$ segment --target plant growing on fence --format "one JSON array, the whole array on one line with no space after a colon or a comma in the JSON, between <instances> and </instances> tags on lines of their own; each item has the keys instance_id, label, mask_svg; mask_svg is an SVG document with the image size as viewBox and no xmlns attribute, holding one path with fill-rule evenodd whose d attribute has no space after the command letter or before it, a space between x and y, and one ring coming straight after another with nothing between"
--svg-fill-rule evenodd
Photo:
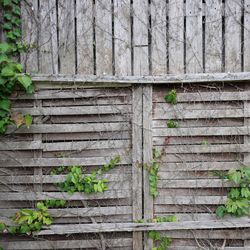
<instances>
[{"instance_id":1,"label":"plant growing on fence","mask_svg":"<svg viewBox=\"0 0 250 250\"><path fill-rule=\"evenodd\" d=\"M65 181L62 182L58 184L59 188L63 191L72 194L75 192L92 193L103 192L107 190L108 188L108 180L106 179L100 179L100 176L105 172L107 172L112 169L116 167L120 162L120 157L119 155L111 159L109 163L105 164L103 167L96 171L93 171L91 174L85 175L82 172L82 167L80 166L72 166L67 168L69 172L66 177Z\"/></svg>"},{"instance_id":2,"label":"plant growing on fence","mask_svg":"<svg viewBox=\"0 0 250 250\"><path fill-rule=\"evenodd\" d=\"M226 173L220 172L221 173L216 173L217 176L224 179L229 181L235 185L235 187L233 187L229 188L225 205L219 206L216 210L216 215L221 218L225 216L224 215L228 214L233 215L238 217L250 214L250 167L242 167L239 169L230 170Z\"/></svg>"},{"instance_id":3,"label":"plant growing on fence","mask_svg":"<svg viewBox=\"0 0 250 250\"><path fill-rule=\"evenodd\" d=\"M167 93L164 98L167 103L173 104L173 105L177 103L177 94L176 90L172 90L168 92Z\"/></svg>"},{"instance_id":4,"label":"plant growing on fence","mask_svg":"<svg viewBox=\"0 0 250 250\"><path fill-rule=\"evenodd\" d=\"M150 162L150 164L145 164L144 167L148 172L148 177L150 189L150 195L154 197L155 199L158 195L158 191L157 187L158 181L158 174L160 166L158 162L162 155L161 152L155 149L153 149L153 158Z\"/></svg>"},{"instance_id":5,"label":"plant growing on fence","mask_svg":"<svg viewBox=\"0 0 250 250\"><path fill-rule=\"evenodd\" d=\"M169 120L167 123L167 127L170 128L179 128L179 123L177 121Z\"/></svg>"},{"instance_id":6,"label":"plant growing on fence","mask_svg":"<svg viewBox=\"0 0 250 250\"><path fill-rule=\"evenodd\" d=\"M24 52L28 46L20 42L21 34L21 21L20 17L21 15L21 11L19 5L21 0L0 0L0 5L4 12L4 20L3 29L6 36L7 42L5 43L0 43L0 134L4 134L6 132L7 126L11 124L16 124L17 128L24 124L28 127L32 124L32 118L29 114L25 116L19 113L11 113L11 102L10 97L17 87L20 87L25 90L27 94L33 94L34 88L30 76L27 74L23 74L23 65L15 61L13 57L17 56L20 52Z\"/></svg>"},{"instance_id":7,"label":"plant growing on fence","mask_svg":"<svg viewBox=\"0 0 250 250\"><path fill-rule=\"evenodd\" d=\"M167 236L163 236L158 232L154 230L148 232L148 237L154 241L157 245L152 248L152 250L167 250L170 245L171 245L172 241L172 239L171 238ZM146 223L144 222L153 223L172 222L176 222L177 220L176 216L174 215L169 215L171 216L157 217L153 218L153 219L144 220L142 219L135 222L139 223Z\"/></svg>"}]
</instances>

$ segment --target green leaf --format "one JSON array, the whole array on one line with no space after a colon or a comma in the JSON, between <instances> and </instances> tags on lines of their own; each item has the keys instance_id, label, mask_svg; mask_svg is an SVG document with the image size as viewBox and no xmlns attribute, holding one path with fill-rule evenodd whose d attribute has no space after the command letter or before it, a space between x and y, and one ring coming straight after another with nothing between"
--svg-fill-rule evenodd
<instances>
[{"instance_id":1,"label":"green leaf","mask_svg":"<svg viewBox=\"0 0 250 250\"><path fill-rule=\"evenodd\" d=\"M15 67L20 74L23 70L23 65L18 63L14 65L16 66Z\"/></svg>"},{"instance_id":2,"label":"green leaf","mask_svg":"<svg viewBox=\"0 0 250 250\"><path fill-rule=\"evenodd\" d=\"M0 99L0 109L4 110L5 111L10 112L11 103L10 100L6 99L2 99L1 101Z\"/></svg>"},{"instance_id":3,"label":"green leaf","mask_svg":"<svg viewBox=\"0 0 250 250\"><path fill-rule=\"evenodd\" d=\"M9 44L5 43L0 43L0 53L4 54L8 52L10 52L8 51L12 48L11 47Z\"/></svg>"},{"instance_id":4,"label":"green leaf","mask_svg":"<svg viewBox=\"0 0 250 250\"><path fill-rule=\"evenodd\" d=\"M243 187L245 188L241 188L241 196L246 198L250 198L250 191L248 187Z\"/></svg>"},{"instance_id":5,"label":"green leaf","mask_svg":"<svg viewBox=\"0 0 250 250\"><path fill-rule=\"evenodd\" d=\"M4 231L5 227L5 224L0 222L0 233Z\"/></svg>"},{"instance_id":6,"label":"green leaf","mask_svg":"<svg viewBox=\"0 0 250 250\"><path fill-rule=\"evenodd\" d=\"M29 114L28 114L24 116L26 126L28 127L26 128L30 128L30 126L31 126L33 121L33 117Z\"/></svg>"},{"instance_id":7,"label":"green leaf","mask_svg":"<svg viewBox=\"0 0 250 250\"><path fill-rule=\"evenodd\" d=\"M5 24L4 22L3 29L6 30L11 30L13 28L11 23L10 22L6 22Z\"/></svg>"},{"instance_id":8,"label":"green leaf","mask_svg":"<svg viewBox=\"0 0 250 250\"><path fill-rule=\"evenodd\" d=\"M11 60L7 57L8 56L4 54L0 54L0 64L2 64L4 62L8 62Z\"/></svg>"},{"instance_id":9,"label":"green leaf","mask_svg":"<svg viewBox=\"0 0 250 250\"><path fill-rule=\"evenodd\" d=\"M216 214L218 218L223 218L226 213L226 209L225 206L219 206L216 210Z\"/></svg>"},{"instance_id":10,"label":"green leaf","mask_svg":"<svg viewBox=\"0 0 250 250\"><path fill-rule=\"evenodd\" d=\"M2 0L3 6L7 7L8 6L12 6L12 0Z\"/></svg>"},{"instance_id":11,"label":"green leaf","mask_svg":"<svg viewBox=\"0 0 250 250\"><path fill-rule=\"evenodd\" d=\"M27 90L32 84L32 82L30 76L26 75L22 76L19 76L17 79L22 86Z\"/></svg>"},{"instance_id":12,"label":"green leaf","mask_svg":"<svg viewBox=\"0 0 250 250\"><path fill-rule=\"evenodd\" d=\"M12 77L16 74L15 73L12 68L13 67L7 66L3 68L1 72L1 76L6 77Z\"/></svg>"},{"instance_id":13,"label":"green leaf","mask_svg":"<svg viewBox=\"0 0 250 250\"><path fill-rule=\"evenodd\" d=\"M229 197L233 199L235 199L239 198L240 194L240 192L238 188L231 188L229 193Z\"/></svg>"},{"instance_id":14,"label":"green leaf","mask_svg":"<svg viewBox=\"0 0 250 250\"><path fill-rule=\"evenodd\" d=\"M235 184L239 184L241 180L241 172L237 171L236 171L232 173L230 177L230 181L231 179Z\"/></svg>"}]
</instances>

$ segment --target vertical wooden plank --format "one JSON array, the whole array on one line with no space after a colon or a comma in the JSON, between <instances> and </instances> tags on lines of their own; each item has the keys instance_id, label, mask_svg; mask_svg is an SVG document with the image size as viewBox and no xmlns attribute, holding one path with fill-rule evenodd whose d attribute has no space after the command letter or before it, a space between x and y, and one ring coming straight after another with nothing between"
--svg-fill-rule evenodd
<instances>
[{"instance_id":1,"label":"vertical wooden plank","mask_svg":"<svg viewBox=\"0 0 250 250\"><path fill-rule=\"evenodd\" d=\"M189 73L202 73L203 71L202 58L202 1L200 0L186 0L186 72Z\"/></svg>"},{"instance_id":2,"label":"vertical wooden plank","mask_svg":"<svg viewBox=\"0 0 250 250\"><path fill-rule=\"evenodd\" d=\"M206 0L205 19L206 17L205 26L205 72L221 72L222 70L222 0Z\"/></svg>"},{"instance_id":3,"label":"vertical wooden plank","mask_svg":"<svg viewBox=\"0 0 250 250\"><path fill-rule=\"evenodd\" d=\"M59 38L58 36L59 42L59 73L66 74L75 74L75 40L74 17L74 0L62 0L58 1L58 26Z\"/></svg>"},{"instance_id":4,"label":"vertical wooden plank","mask_svg":"<svg viewBox=\"0 0 250 250\"><path fill-rule=\"evenodd\" d=\"M122 1L118 0L114 0L114 30L115 62L115 74L120 76L125 75L131 75L131 32L130 9L130 0L124 0Z\"/></svg>"},{"instance_id":5,"label":"vertical wooden plank","mask_svg":"<svg viewBox=\"0 0 250 250\"><path fill-rule=\"evenodd\" d=\"M173 74L184 73L184 7L183 0L169 0L168 8L169 22L169 30L168 34L169 38L169 73Z\"/></svg>"},{"instance_id":6,"label":"vertical wooden plank","mask_svg":"<svg viewBox=\"0 0 250 250\"><path fill-rule=\"evenodd\" d=\"M143 89L143 164L149 164L152 159L153 144L152 141L152 86L150 85L148 86L144 86ZM148 176L148 172L145 168L143 171L144 185L144 219L149 220L147 219L151 219L154 217L153 210L153 198L150 194L150 189ZM144 236L144 249L147 250L151 250L153 246L153 244L152 240L147 237L147 233L145 233Z\"/></svg>"},{"instance_id":7,"label":"vertical wooden plank","mask_svg":"<svg viewBox=\"0 0 250 250\"><path fill-rule=\"evenodd\" d=\"M226 1L225 2L225 71L228 72L237 72L241 71L241 0L237 1L233 0L228 0Z\"/></svg>"},{"instance_id":8,"label":"vertical wooden plank","mask_svg":"<svg viewBox=\"0 0 250 250\"><path fill-rule=\"evenodd\" d=\"M244 13L244 71L250 71L250 0L245 0Z\"/></svg>"},{"instance_id":9,"label":"vertical wooden plank","mask_svg":"<svg viewBox=\"0 0 250 250\"><path fill-rule=\"evenodd\" d=\"M77 0L76 3L76 12L77 26L76 24L77 30L77 55L76 53L77 59L77 74L94 74L94 64L93 45L94 41L93 40L93 1L87 0Z\"/></svg>"},{"instance_id":10,"label":"vertical wooden plank","mask_svg":"<svg viewBox=\"0 0 250 250\"><path fill-rule=\"evenodd\" d=\"M39 23L38 16L38 1L36 0L29 0L25 1L21 1L21 7L22 29L22 42L32 45L35 45L31 47L36 47L30 49L26 52L21 54L21 62L23 63L25 71L31 73L38 73L38 21Z\"/></svg>"},{"instance_id":11,"label":"vertical wooden plank","mask_svg":"<svg viewBox=\"0 0 250 250\"><path fill-rule=\"evenodd\" d=\"M141 86L133 86L133 99L132 105L133 109L132 132L132 187L132 191L133 213L133 221L142 219L142 160L143 162L142 155L142 123L143 105L142 101L143 87ZM143 248L142 237L142 233L138 232L133 232L133 250L142 250Z\"/></svg>"},{"instance_id":12,"label":"vertical wooden plank","mask_svg":"<svg viewBox=\"0 0 250 250\"><path fill-rule=\"evenodd\" d=\"M40 18L39 46L40 51L39 56L39 73L54 74L58 74L58 65L57 34L57 28L56 5L56 0L44 0L39 2L40 4L39 8Z\"/></svg>"},{"instance_id":13,"label":"vertical wooden plank","mask_svg":"<svg viewBox=\"0 0 250 250\"><path fill-rule=\"evenodd\" d=\"M96 74L99 75L107 74L108 75L112 75L112 68L113 70L112 62L112 7L111 0L96 0Z\"/></svg>"},{"instance_id":14,"label":"vertical wooden plank","mask_svg":"<svg viewBox=\"0 0 250 250\"><path fill-rule=\"evenodd\" d=\"M148 47L148 22L149 24L148 15L148 0L134 0L133 3L133 38L134 52L134 56L133 60L134 64L133 66L135 75L148 75L149 73L149 68Z\"/></svg>"},{"instance_id":15,"label":"vertical wooden plank","mask_svg":"<svg viewBox=\"0 0 250 250\"><path fill-rule=\"evenodd\" d=\"M152 40L151 38L152 60L152 75L162 75L167 73L167 38L166 34L167 28L166 22L167 18L166 19L167 9L167 5L166 1L156 0L152 0L151 3L151 21L152 23L151 28Z\"/></svg>"}]
</instances>

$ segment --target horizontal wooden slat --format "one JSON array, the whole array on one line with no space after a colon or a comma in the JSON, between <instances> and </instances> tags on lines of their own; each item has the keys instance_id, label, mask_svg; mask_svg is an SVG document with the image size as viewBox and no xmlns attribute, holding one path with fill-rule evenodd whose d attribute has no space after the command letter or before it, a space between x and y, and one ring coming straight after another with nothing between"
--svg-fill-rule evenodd
<instances>
[{"instance_id":1,"label":"horizontal wooden slat","mask_svg":"<svg viewBox=\"0 0 250 250\"><path fill-rule=\"evenodd\" d=\"M49 107L29 108L13 108L13 111L16 112L25 114L29 114L33 116L46 115L56 115L54 116L61 115L76 115L105 114L118 114L131 112L131 106L129 105L114 105L112 106L94 106L66 107Z\"/></svg>"},{"instance_id":2,"label":"horizontal wooden slat","mask_svg":"<svg viewBox=\"0 0 250 250\"><path fill-rule=\"evenodd\" d=\"M6 159L7 160L0 159L0 167L24 167L22 166L28 167L32 167L36 166L43 167L70 166L74 165L87 166L94 166L103 165L105 164L113 158L111 157L89 157L85 158L52 158L30 159L26 158ZM121 156L121 162L118 164L131 164L131 158L126 156Z\"/></svg>"},{"instance_id":3,"label":"horizontal wooden slat","mask_svg":"<svg viewBox=\"0 0 250 250\"><path fill-rule=\"evenodd\" d=\"M210 136L235 135L246 135L250 134L250 128L246 126L241 126L243 127L216 127L188 128L170 128L172 129L166 128L158 128L153 130L153 136L174 136L178 137L187 136L202 136L202 135L206 136Z\"/></svg>"},{"instance_id":4,"label":"horizontal wooden slat","mask_svg":"<svg viewBox=\"0 0 250 250\"><path fill-rule=\"evenodd\" d=\"M88 75L90 76L76 75L44 75L40 74L32 75L32 80L39 83L43 82L64 83L68 83L74 85L77 83L85 84L88 83L109 83L124 84L128 83L139 84L144 84L155 83L159 84L182 83L186 83L217 82L221 82L248 81L250 78L250 72L241 72L239 73L221 73L189 74L168 75L160 76L107 76L103 75L99 76L94 76Z\"/></svg>"},{"instance_id":5,"label":"horizontal wooden slat","mask_svg":"<svg viewBox=\"0 0 250 250\"><path fill-rule=\"evenodd\" d=\"M174 197L168 196L162 196L161 193L160 194L155 200L155 204L164 204L169 205L167 204L183 205L187 205L194 206L199 204L202 205L211 205L224 204L227 198L228 197L221 196L217 195L219 196L172 196Z\"/></svg>"},{"instance_id":6,"label":"horizontal wooden slat","mask_svg":"<svg viewBox=\"0 0 250 250\"><path fill-rule=\"evenodd\" d=\"M79 233L83 232L87 233L110 232L131 232L135 231L135 232L156 230L157 231L164 231L175 230L182 229L180 230L189 229L219 229L224 228L222 229L231 228L250 228L250 218L246 217L240 218L233 218L220 220L198 221L171 222L169 223L113 223L91 224L87 224L65 225L52 225L47 229L41 231L36 234L40 235L63 234Z\"/></svg>"},{"instance_id":7,"label":"horizontal wooden slat","mask_svg":"<svg viewBox=\"0 0 250 250\"><path fill-rule=\"evenodd\" d=\"M0 243L5 250L29 250L50 249L84 249L95 248L100 245L100 240L95 240L91 239L85 240L55 240L53 241L44 239L44 240L40 239L39 240L33 241L21 241L5 242L1 242L0 240ZM132 238L123 238L119 239L107 239L108 242L110 247L122 247L131 246L132 244Z\"/></svg>"},{"instance_id":8,"label":"horizontal wooden slat","mask_svg":"<svg viewBox=\"0 0 250 250\"><path fill-rule=\"evenodd\" d=\"M121 122L119 123L100 123L94 124L96 123L86 124L55 124L50 124L32 125L29 129L24 127L19 129L17 129L14 127L10 127L7 131L6 133L9 134L13 133L17 134L42 133L66 133L87 132L92 132L113 131L121 131L128 130L132 127L129 123L125 122Z\"/></svg>"},{"instance_id":9,"label":"horizontal wooden slat","mask_svg":"<svg viewBox=\"0 0 250 250\"><path fill-rule=\"evenodd\" d=\"M158 184L158 188L216 188L227 187L231 187L233 186L232 183L217 179L205 179L199 180L201 179L196 179L194 180L159 180Z\"/></svg>"},{"instance_id":10,"label":"horizontal wooden slat","mask_svg":"<svg viewBox=\"0 0 250 250\"><path fill-rule=\"evenodd\" d=\"M230 152L235 153L246 153L250 152L250 144L228 144L226 145L191 145L183 146L179 145L177 146L160 146L156 147L157 149L162 150L164 149L165 154L174 154L203 153L226 153Z\"/></svg>"},{"instance_id":11,"label":"horizontal wooden slat","mask_svg":"<svg viewBox=\"0 0 250 250\"><path fill-rule=\"evenodd\" d=\"M98 199L96 200L105 199L116 199L129 198L130 194L129 190L125 190L119 191L120 190L117 190L113 191L106 191L103 193L88 194L80 193L75 193L71 195L67 193L59 192L26 192L18 193L12 192L0 193L0 200L3 201L29 201L40 200L55 199L76 200L93 200Z\"/></svg>"},{"instance_id":12,"label":"horizontal wooden slat","mask_svg":"<svg viewBox=\"0 0 250 250\"><path fill-rule=\"evenodd\" d=\"M155 109L154 112L154 119L209 119L230 118L234 118L249 117L250 113L244 113L244 109L232 109L228 108L227 110L199 110L193 110L191 111L187 110L187 111L183 110L172 112L168 111L163 108L161 109Z\"/></svg>"}]
</instances>

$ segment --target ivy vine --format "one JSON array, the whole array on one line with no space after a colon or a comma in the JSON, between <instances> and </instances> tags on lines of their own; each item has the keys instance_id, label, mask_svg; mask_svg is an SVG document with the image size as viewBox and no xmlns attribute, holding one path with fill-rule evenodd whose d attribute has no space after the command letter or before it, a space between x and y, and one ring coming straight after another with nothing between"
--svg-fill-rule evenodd
<instances>
[{"instance_id":1,"label":"ivy vine","mask_svg":"<svg viewBox=\"0 0 250 250\"><path fill-rule=\"evenodd\" d=\"M220 206L216 209L216 215L220 218L224 217L227 213L228 214L239 217L246 215L250 215L250 167L246 167L244 166L239 169L235 169L229 170L227 173L219 172L214 173L221 178L226 180L229 181L235 185L235 187L233 187L229 188L227 196L227 199L224 205Z\"/></svg>"},{"instance_id":2,"label":"ivy vine","mask_svg":"<svg viewBox=\"0 0 250 250\"><path fill-rule=\"evenodd\" d=\"M27 74L24 73L24 68L21 63L17 62L17 58L20 53L26 51L29 46L25 44L21 41L21 17L20 0L0 0L0 6L3 10L4 14L3 16L4 20L3 28L6 39L6 42L1 42L0 45L0 134L4 134L6 132L7 126L11 124L15 124L18 128L24 124L28 127L32 124L32 117L29 115L24 115L19 113L15 113L11 112L11 100L10 98L14 91L18 88L24 89L27 94L32 94L34 90L34 86L32 83L31 77Z\"/></svg>"}]
</instances>

